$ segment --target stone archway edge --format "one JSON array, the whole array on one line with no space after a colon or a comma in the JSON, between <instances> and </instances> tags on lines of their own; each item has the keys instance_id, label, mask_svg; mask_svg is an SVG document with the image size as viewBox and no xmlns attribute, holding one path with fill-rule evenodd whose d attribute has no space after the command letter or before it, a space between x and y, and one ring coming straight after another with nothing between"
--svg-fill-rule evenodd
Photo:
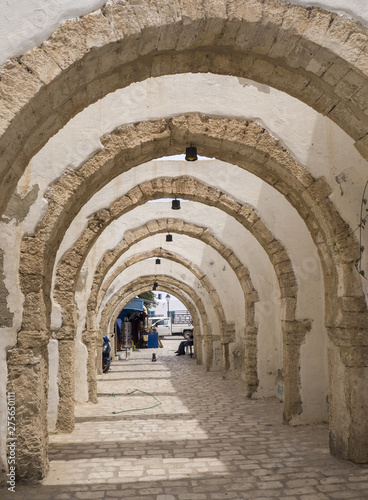
<instances>
[{"instance_id":1,"label":"stone archway edge","mask_svg":"<svg viewBox=\"0 0 368 500\"><path fill-rule=\"evenodd\" d=\"M134 155L141 157L142 149L163 147L169 155L178 152L191 137L203 142L203 148L208 154L221 156L224 161L229 160L251 171L272 184L288 198L304 219L327 267L337 261L347 264L346 269L351 268L353 278L361 282L354 270L354 263L359 254L358 246L351 239L340 237L348 232L348 227L342 220L328 198L330 191L328 185L323 179L313 180L312 176L297 165L287 152L258 125L237 120L203 116L195 114L172 119L141 123L134 126L120 127L118 131L104 139L104 150L97 154L77 171L66 173L47 193L50 208L33 237L24 237L22 249L26 260L21 260L21 285L26 295L28 290L35 291L43 286L36 281L50 274L54 259L55 234L61 239L66 224L78 211L82 203L91 197L95 187L103 185L124 168L129 170L136 162ZM103 210L93 216L88 225L90 239L95 238L99 228L111 217L117 217L128 207L134 207L143 195L150 199L155 191L172 194L181 190L188 196L193 192L193 181L185 178L186 186L177 181L158 179L150 185L146 184L131 190L128 196L123 197L112 204L108 212ZM214 206L221 204L239 220L251 215L227 194L213 191L210 187L203 187L196 195L197 199L203 196ZM329 318L326 325L334 324L338 315L336 311L337 302L331 302L327 295ZM341 278L342 274L330 273L328 288L333 290L337 285L334 281ZM277 260L280 249L271 239L267 244ZM46 307L49 293L45 282L45 293ZM40 264L39 256L47 254L47 258ZM248 220L256 228L261 222ZM25 278L31 267L32 278ZM88 181L88 196L84 187ZM361 293L357 299L361 300Z\"/></svg>"},{"instance_id":2,"label":"stone archway edge","mask_svg":"<svg viewBox=\"0 0 368 500\"><path fill-rule=\"evenodd\" d=\"M269 137L262 127L237 120L192 115L127 127L126 135L119 141L114 134L116 154L112 153L114 142L104 149L105 156L97 155L78 170L67 173L49 191L50 209L33 236L26 236L23 241L20 268L20 281L25 297L22 329L18 336L18 347L32 346L37 331L41 342L47 343L50 306L50 278L58 244L70 222L80 207L93 195L96 190L120 173L123 165L128 168L159 155L163 150L169 155L181 150L190 139L203 139L203 149L210 155L236 164L253 172L274 186L288 198L304 219L321 256L326 290L326 325L329 329L331 337L338 347L330 364L331 371L345 360L339 356L340 346L356 345L351 355L356 356L366 342L362 334L367 322L366 310L360 312L351 324L351 314L343 308L343 297L350 297L361 304L362 295L360 278L353 264L360 251L351 238L339 238L348 231L346 226L328 198L329 192L327 183L322 179L315 180L299 166L292 159L275 140ZM167 193L184 193L193 188L193 181L186 180L187 186L176 181L159 179L144 192L139 188L113 207L116 211L113 215L103 211L88 225L91 241L96 238L100 227L111 215L116 216L129 206L135 206L144 195L147 199L152 198L152 191L159 197ZM351 447L352 441L345 431L346 427L354 427L353 434L359 435L361 427L353 425L354 420L359 420L358 414L354 418L350 412L359 411L358 393L349 390L354 402L342 400L337 404L331 404L331 412L345 407L350 415L348 425L340 428L346 418L332 420L341 437L332 440L337 454L341 454L341 449L349 450L345 456L361 456L368 451L362 451L362 439L358 439L360 447ZM208 186L194 195L200 194L205 198L214 196L211 202L214 206L220 202L226 205L227 213L232 213L238 219L248 219L236 200L225 194L214 194ZM350 373L353 369L344 365L342 370L350 386L354 378ZM266 239L263 235L264 243L272 249L274 242ZM339 253L335 253L333 244L337 239ZM344 399L343 395L336 390L333 396ZM344 335L334 336L340 327ZM353 374L359 378L358 367Z\"/></svg>"},{"instance_id":3,"label":"stone archway edge","mask_svg":"<svg viewBox=\"0 0 368 500\"><path fill-rule=\"evenodd\" d=\"M288 317L284 316L281 322L283 334L283 342L285 347L283 351L284 366L289 366L284 375L285 394L284 409L284 420L290 422L292 417L301 413L302 402L300 391L300 346L304 342L306 334L311 329L311 320L295 320L295 303L294 308L294 313ZM205 287L211 297L220 327L219 337L223 345L235 341L233 325L226 321L224 312L219 298L208 281L206 275L189 261L171 251L165 250L160 247L131 257L117 268L102 287L97 306L88 313L87 331L101 331L96 324L96 314L104 296L116 277L129 266L142 260L152 257L161 257L181 263L195 274ZM258 383L257 366L257 338L258 326L254 321L254 299L258 300L258 295L254 290L254 294L244 293L246 312L246 319L244 343L245 351L245 372L248 389L248 398L252 395L257 388ZM114 250L108 252L115 255L114 259L108 265L104 255L101 260L105 272L100 271L104 276L124 250L120 248L118 252ZM225 374L225 366L229 363L224 363L223 369ZM159 225L165 221L157 220ZM104 310L108 308L112 306L105 305ZM106 331L106 325L104 325L102 331ZM247 303L247 299L251 299L251 303ZM182 221L174 221L180 224ZM249 286L253 287L251 281Z\"/></svg>"},{"instance_id":4,"label":"stone archway edge","mask_svg":"<svg viewBox=\"0 0 368 500\"><path fill-rule=\"evenodd\" d=\"M1 214L22 172L33 155L71 118L85 107L117 89L149 77L175 73L212 71L256 80L289 93L332 119L357 141L357 148L368 158L368 118L364 112L368 107L368 94L366 89L368 32L359 23L317 8L304 8L279 0L228 3L224 0L194 3L190 0L172 0L169 5L165 0L143 1L139 4L127 2L109 4L108 8L64 23L49 40L22 57L9 61L3 69L0 85L0 109L1 123L0 154L4 161L1 178Z\"/></svg>"},{"instance_id":5,"label":"stone archway edge","mask_svg":"<svg viewBox=\"0 0 368 500\"><path fill-rule=\"evenodd\" d=\"M190 307L190 303L185 297L184 293L189 297L192 302L194 310L197 310L202 322L203 332L203 337L207 340L218 336L212 334L212 325L208 320L207 312L202 300L196 292L182 281L170 276L158 275L157 280L160 287L171 288L172 292L184 300L184 304ZM98 326L99 337L108 330L108 325L110 320L113 315L117 316L116 310L118 306L122 306L132 298L132 293L136 294L152 286L152 276L141 276L138 283L135 280L123 287L109 299L108 303L106 304L102 313L100 322ZM208 371L212 367L212 356L206 356L206 367Z\"/></svg>"},{"instance_id":6,"label":"stone archway edge","mask_svg":"<svg viewBox=\"0 0 368 500\"><path fill-rule=\"evenodd\" d=\"M179 255L172 252L166 252L159 248L153 250L141 253L136 255L132 258L130 260L124 268L155 256L159 256L167 258L184 266L195 276L206 291L211 302L214 311L217 318L219 331L218 332L219 337L222 338L224 333L224 325L227 325L226 315L219 296L216 290L206 275L200 269L200 268L187 259ZM190 287L183 282L172 278L172 284L174 284L178 287L183 286L182 290L186 292L189 296ZM108 299L107 303L103 306L101 314L104 315L103 311L112 308L108 305L115 295L112 298ZM97 331L107 331L106 325L105 323L103 328L99 327ZM163 281L162 274L157 274L156 278ZM165 276L165 281L169 280L170 276ZM149 279L144 275L143 280ZM198 300L200 296L196 295L196 300ZM151 284L153 279L151 275ZM109 318L110 314L107 315Z\"/></svg>"},{"instance_id":7,"label":"stone archway edge","mask_svg":"<svg viewBox=\"0 0 368 500\"><path fill-rule=\"evenodd\" d=\"M104 320L106 320L100 329L96 328L93 332L88 331L83 332L83 341L86 345L88 350L88 357L92 362L88 362L88 387L89 399L92 403L97 401L96 367L95 354L97 350L97 371L103 370L98 361L102 356L101 345L103 344L98 342L97 330L103 331L108 328L109 316L111 317L110 324L115 321L121 309L133 298L138 294L151 288L152 284L152 280L147 284L143 284L141 279L137 285L130 284L118 293L119 297L123 295L121 302L117 300L118 304L110 302L110 307L111 311L105 313ZM196 305L187 298L180 289L171 284L160 282L161 288L165 291L176 295L182 303L186 305L192 317L194 327L197 332L197 338L201 335L205 338L210 336L212 329L212 325L207 322L207 314L201 300L197 301ZM203 364L202 350L197 350L197 360L198 364ZM94 338L94 342L90 343L90 338Z\"/></svg>"}]
</instances>

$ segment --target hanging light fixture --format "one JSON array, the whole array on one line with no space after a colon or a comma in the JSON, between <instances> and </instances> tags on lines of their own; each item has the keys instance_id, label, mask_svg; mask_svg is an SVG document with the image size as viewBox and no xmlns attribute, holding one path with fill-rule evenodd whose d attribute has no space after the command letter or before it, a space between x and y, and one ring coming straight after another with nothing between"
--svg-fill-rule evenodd
<instances>
[{"instance_id":1,"label":"hanging light fixture","mask_svg":"<svg viewBox=\"0 0 368 500\"><path fill-rule=\"evenodd\" d=\"M198 159L197 152L197 148L192 145L191 146L186 148L186 152L185 159L187 161L195 161Z\"/></svg>"},{"instance_id":2,"label":"hanging light fixture","mask_svg":"<svg viewBox=\"0 0 368 500\"><path fill-rule=\"evenodd\" d=\"M156 291L158 286L158 283L155 281L153 285L153 289L151 290Z\"/></svg>"},{"instance_id":3,"label":"hanging light fixture","mask_svg":"<svg viewBox=\"0 0 368 500\"><path fill-rule=\"evenodd\" d=\"M161 262L160 258L156 258L155 264L161 264Z\"/></svg>"},{"instance_id":4,"label":"hanging light fixture","mask_svg":"<svg viewBox=\"0 0 368 500\"><path fill-rule=\"evenodd\" d=\"M173 238L171 234L167 234L166 237L166 242L172 242L173 240Z\"/></svg>"},{"instance_id":5,"label":"hanging light fixture","mask_svg":"<svg viewBox=\"0 0 368 500\"><path fill-rule=\"evenodd\" d=\"M171 207L173 210L177 210L181 209L180 202L181 201L176 199L172 200L172 207Z\"/></svg>"}]
</instances>

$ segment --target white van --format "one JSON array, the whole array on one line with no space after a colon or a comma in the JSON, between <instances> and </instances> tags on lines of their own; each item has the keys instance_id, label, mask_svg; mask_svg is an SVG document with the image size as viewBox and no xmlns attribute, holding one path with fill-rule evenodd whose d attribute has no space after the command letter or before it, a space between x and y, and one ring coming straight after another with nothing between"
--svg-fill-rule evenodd
<instances>
[{"instance_id":1,"label":"white van","mask_svg":"<svg viewBox=\"0 0 368 500\"><path fill-rule=\"evenodd\" d=\"M191 322L185 323L178 323L172 322L172 319L168 317L162 318L151 318L152 324L152 328L155 328L160 337L167 335L184 335L193 331L193 326Z\"/></svg>"}]
</instances>

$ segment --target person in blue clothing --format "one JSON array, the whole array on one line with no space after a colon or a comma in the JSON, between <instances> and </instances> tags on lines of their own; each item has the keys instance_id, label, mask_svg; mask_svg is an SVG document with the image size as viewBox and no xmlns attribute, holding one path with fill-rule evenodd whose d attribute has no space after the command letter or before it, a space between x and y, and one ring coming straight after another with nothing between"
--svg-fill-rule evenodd
<instances>
[{"instance_id":1,"label":"person in blue clothing","mask_svg":"<svg viewBox=\"0 0 368 500\"><path fill-rule=\"evenodd\" d=\"M189 346L193 346L193 331L190 333L185 335L186 340L182 341L179 345L178 351L176 351L176 355L178 356L185 355L185 347Z\"/></svg>"}]
</instances>

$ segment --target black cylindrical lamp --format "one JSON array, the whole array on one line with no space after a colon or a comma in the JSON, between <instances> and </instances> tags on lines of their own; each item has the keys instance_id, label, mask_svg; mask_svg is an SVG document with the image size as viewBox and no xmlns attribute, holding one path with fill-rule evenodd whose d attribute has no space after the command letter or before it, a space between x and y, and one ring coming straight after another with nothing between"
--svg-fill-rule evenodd
<instances>
[{"instance_id":1,"label":"black cylindrical lamp","mask_svg":"<svg viewBox=\"0 0 368 500\"><path fill-rule=\"evenodd\" d=\"M173 210L177 210L181 209L180 202L181 201L176 199L172 200L172 207L171 207Z\"/></svg>"},{"instance_id":2,"label":"black cylindrical lamp","mask_svg":"<svg viewBox=\"0 0 368 500\"><path fill-rule=\"evenodd\" d=\"M172 236L171 234L167 234L166 237L166 242L172 242L173 240Z\"/></svg>"},{"instance_id":3,"label":"black cylindrical lamp","mask_svg":"<svg viewBox=\"0 0 368 500\"><path fill-rule=\"evenodd\" d=\"M153 287L153 291L156 291L158 286L158 283L156 282L154 282Z\"/></svg>"},{"instance_id":4,"label":"black cylindrical lamp","mask_svg":"<svg viewBox=\"0 0 368 500\"><path fill-rule=\"evenodd\" d=\"M197 152L197 148L193 146L191 146L186 148L186 152L185 159L187 161L195 161L198 159Z\"/></svg>"}]
</instances>

